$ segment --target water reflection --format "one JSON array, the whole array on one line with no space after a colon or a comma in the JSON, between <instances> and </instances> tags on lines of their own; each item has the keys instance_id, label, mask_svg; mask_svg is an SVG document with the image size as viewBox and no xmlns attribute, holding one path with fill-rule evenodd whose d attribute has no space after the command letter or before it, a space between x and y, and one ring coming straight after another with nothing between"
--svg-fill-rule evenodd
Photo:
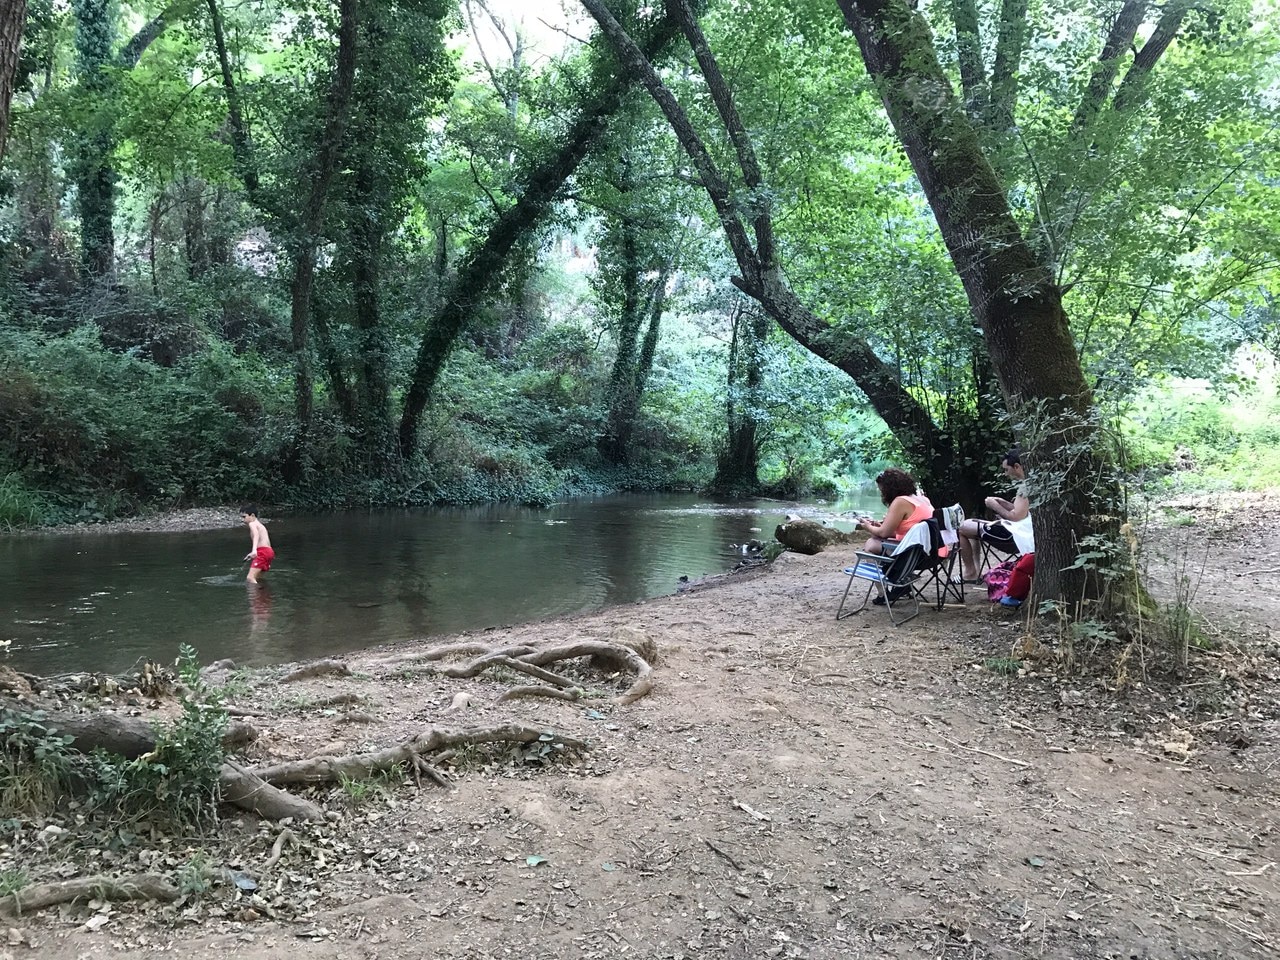
<instances>
[{"instance_id":1,"label":"water reflection","mask_svg":"<svg viewBox=\"0 0 1280 960\"><path fill-rule=\"evenodd\" d=\"M256 583L247 580L245 586L249 601L249 620L251 637L265 630L269 625L273 600L271 587L265 579Z\"/></svg>"},{"instance_id":2,"label":"water reflection","mask_svg":"<svg viewBox=\"0 0 1280 960\"><path fill-rule=\"evenodd\" d=\"M688 496L631 496L569 502L544 510L510 506L266 518L278 555L271 572L254 591L244 585L242 525L204 532L0 538L0 640L12 639L5 662L34 672L57 673L83 669L124 670L142 656L171 661L181 643L194 645L203 660L229 657L248 665L337 654L387 641L426 637L571 613L673 592L681 575L692 578L729 569L741 558L729 545L771 537L773 529L795 505L770 502L719 504Z\"/></svg>"}]
</instances>

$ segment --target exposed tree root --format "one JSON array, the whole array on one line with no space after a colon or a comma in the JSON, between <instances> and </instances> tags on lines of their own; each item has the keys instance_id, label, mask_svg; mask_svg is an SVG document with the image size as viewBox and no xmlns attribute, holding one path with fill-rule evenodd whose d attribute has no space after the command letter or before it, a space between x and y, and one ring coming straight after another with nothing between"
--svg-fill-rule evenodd
<instances>
[{"instance_id":1,"label":"exposed tree root","mask_svg":"<svg viewBox=\"0 0 1280 960\"><path fill-rule=\"evenodd\" d=\"M444 645L415 655L417 660L430 662L456 655L476 656L473 660L462 664L424 668L439 675L458 679L473 678L494 667L501 667L529 675L563 691L579 686L579 682L543 668L550 664L587 657L592 658L592 665L612 671L629 671L635 674L634 682L616 701L622 705L633 703L650 693L653 687L652 668L649 662L631 646L608 641L583 640L549 648L533 648L525 646L489 647L474 643ZM521 696L554 696L554 694L534 694L531 687L520 687L517 694L503 696L499 702Z\"/></svg>"},{"instance_id":2,"label":"exposed tree root","mask_svg":"<svg viewBox=\"0 0 1280 960\"><path fill-rule=\"evenodd\" d=\"M278 786L338 782L343 779L362 780L376 773L404 766L439 783L447 783L447 779L426 760L426 755L451 747L502 742L521 744L536 742L547 732L543 728L514 723L494 727L453 730L433 727L396 746L369 753L310 758L260 767L252 771L262 780ZM584 749L586 743L557 733L554 740L576 750Z\"/></svg>"},{"instance_id":3,"label":"exposed tree root","mask_svg":"<svg viewBox=\"0 0 1280 960\"><path fill-rule=\"evenodd\" d=\"M348 665L340 660L327 659L306 664L293 670L281 677L280 682L286 683L323 676L351 676L351 671Z\"/></svg>"},{"instance_id":4,"label":"exposed tree root","mask_svg":"<svg viewBox=\"0 0 1280 960\"><path fill-rule=\"evenodd\" d=\"M286 843L297 843L297 837L290 828L284 828L279 835L274 843L270 854L259 871L260 875L264 875L276 866L280 860Z\"/></svg>"},{"instance_id":5,"label":"exposed tree root","mask_svg":"<svg viewBox=\"0 0 1280 960\"><path fill-rule=\"evenodd\" d=\"M534 685L525 685L510 688L499 697L497 701L499 703L522 698L538 698L553 699L572 702L580 699L584 691L579 687L573 687L566 689L551 688Z\"/></svg>"},{"instance_id":6,"label":"exposed tree root","mask_svg":"<svg viewBox=\"0 0 1280 960\"><path fill-rule=\"evenodd\" d=\"M364 698L358 694L350 693L344 693L314 700L307 699L287 705L295 709L316 709L344 705L348 705L361 702Z\"/></svg>"},{"instance_id":7,"label":"exposed tree root","mask_svg":"<svg viewBox=\"0 0 1280 960\"><path fill-rule=\"evenodd\" d=\"M631 704L649 694L653 689L652 668L646 660L629 647L605 641L583 640L560 646L540 650L521 658L525 662L540 666L550 663L582 657L599 657L619 662L636 674L636 678L626 692L617 698L617 702L623 705Z\"/></svg>"},{"instance_id":8,"label":"exposed tree root","mask_svg":"<svg viewBox=\"0 0 1280 960\"><path fill-rule=\"evenodd\" d=\"M137 874L129 877L112 877L100 875L31 886L12 893L0 899L0 913L8 917L19 917L24 913L78 900L93 899L118 900L147 899L171 902L179 898L179 889L161 877L149 874Z\"/></svg>"},{"instance_id":9,"label":"exposed tree root","mask_svg":"<svg viewBox=\"0 0 1280 960\"><path fill-rule=\"evenodd\" d=\"M290 816L296 820L324 820L325 816L322 808L311 801L294 795L278 788L267 782L255 771L248 770L229 760L221 767L220 782L223 801L258 814L266 819L279 820Z\"/></svg>"},{"instance_id":10,"label":"exposed tree root","mask_svg":"<svg viewBox=\"0 0 1280 960\"><path fill-rule=\"evenodd\" d=\"M99 711L91 713L48 712L42 722L49 728L73 738L70 747L86 754L99 747L111 753L134 759L155 749L156 744L155 727L144 718ZM228 750L237 750L255 741L259 733L252 725L242 722L229 723L223 737L223 747ZM8 706L20 712L27 712L37 705L20 702L7 704L0 699L0 706Z\"/></svg>"}]
</instances>

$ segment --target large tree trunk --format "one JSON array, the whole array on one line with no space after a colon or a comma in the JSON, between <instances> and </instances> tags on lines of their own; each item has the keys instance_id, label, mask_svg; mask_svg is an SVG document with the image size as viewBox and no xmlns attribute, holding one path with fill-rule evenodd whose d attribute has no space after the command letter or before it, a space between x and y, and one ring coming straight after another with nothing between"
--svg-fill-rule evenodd
<instances>
[{"instance_id":1,"label":"large tree trunk","mask_svg":"<svg viewBox=\"0 0 1280 960\"><path fill-rule=\"evenodd\" d=\"M339 42L333 79L329 93L326 117L308 173L309 189L292 247L293 273L290 285L291 301L291 345L295 358L295 411L298 431L286 473L296 481L305 468L313 403L313 380L308 342L310 303L315 271L315 257L323 226L329 187L335 171L352 92L356 61L357 0L340 0Z\"/></svg>"},{"instance_id":2,"label":"large tree trunk","mask_svg":"<svg viewBox=\"0 0 1280 960\"><path fill-rule=\"evenodd\" d=\"M440 309L430 322L420 344L399 427L399 444L402 457L410 457L415 447L421 419L449 352L458 336L500 278L509 252L548 211L561 187L604 134L609 120L620 108L634 81L631 72L613 73L586 102L567 131L558 150L531 172L517 201L497 218L481 245L466 257L447 287ZM653 30L644 45L647 55L654 58L673 40L678 29L665 18Z\"/></svg>"},{"instance_id":3,"label":"large tree trunk","mask_svg":"<svg viewBox=\"0 0 1280 960\"><path fill-rule=\"evenodd\" d=\"M637 405L635 395L635 370L641 320L640 280L642 269L638 247L638 227L633 219L623 213L618 228L622 234L621 251L621 275L623 296L616 336L617 344L615 357L606 391L608 410L605 430L598 445L601 454L610 464L622 464L628 460L631 426ZM624 158L620 191L625 197L631 188L629 160Z\"/></svg>"},{"instance_id":4,"label":"large tree trunk","mask_svg":"<svg viewBox=\"0 0 1280 960\"><path fill-rule=\"evenodd\" d=\"M91 102L92 108L75 149L74 174L77 190L77 210L81 224L82 263L86 276L97 279L109 276L114 264L114 234L113 230L115 173L111 161L115 146L112 115L109 102L110 75L106 68L110 65L116 30L111 8L107 0L74 0L76 18L75 41L79 85Z\"/></svg>"},{"instance_id":5,"label":"large tree trunk","mask_svg":"<svg viewBox=\"0 0 1280 960\"><path fill-rule=\"evenodd\" d=\"M1084 540L1104 528L1098 517L1108 515L1114 506L1115 482L1102 468L1096 452L1093 404L1056 286L1047 267L1036 258L1015 223L1002 188L979 143L977 131L958 103L937 61L927 23L902 0L838 0L847 24L857 38L868 71L878 84L887 112L930 204L977 319L984 332L1009 410L1029 448L1029 467L1034 483L1034 520L1038 554L1038 595L1073 602L1097 594L1097 581L1073 564Z\"/></svg>"},{"instance_id":6,"label":"large tree trunk","mask_svg":"<svg viewBox=\"0 0 1280 960\"><path fill-rule=\"evenodd\" d=\"M27 11L27 0L6 0L0 12L0 161L4 156L9 124L10 110L16 74L21 55L21 46Z\"/></svg>"},{"instance_id":7,"label":"large tree trunk","mask_svg":"<svg viewBox=\"0 0 1280 960\"><path fill-rule=\"evenodd\" d=\"M215 49L218 58L227 104L233 154L237 171L246 189L251 203L258 203L259 178L248 128L244 120L239 93L225 39L225 32L218 0L207 0Z\"/></svg>"},{"instance_id":8,"label":"large tree trunk","mask_svg":"<svg viewBox=\"0 0 1280 960\"><path fill-rule=\"evenodd\" d=\"M384 241L383 205L375 194L375 175L363 164L355 173L351 256L352 260L352 295L356 325L359 335L359 421L362 446L376 472L383 472L397 459L391 412L389 375L390 349L382 322L381 299L381 272Z\"/></svg>"},{"instance_id":9,"label":"large tree trunk","mask_svg":"<svg viewBox=\"0 0 1280 960\"><path fill-rule=\"evenodd\" d=\"M726 424L726 443L718 458L712 489L728 493L743 493L757 490L759 484L759 452L757 412L763 380L761 365L762 347L768 333L767 319L761 310L738 310L733 317L727 373Z\"/></svg>"}]
</instances>

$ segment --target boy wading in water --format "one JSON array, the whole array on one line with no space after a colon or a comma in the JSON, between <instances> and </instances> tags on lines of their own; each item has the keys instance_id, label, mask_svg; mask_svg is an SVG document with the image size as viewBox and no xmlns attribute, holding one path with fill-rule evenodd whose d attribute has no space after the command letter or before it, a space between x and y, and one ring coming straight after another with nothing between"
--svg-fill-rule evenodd
<instances>
[{"instance_id":1,"label":"boy wading in water","mask_svg":"<svg viewBox=\"0 0 1280 960\"><path fill-rule=\"evenodd\" d=\"M274 554L266 527L257 517L257 506L249 505L241 508L242 521L249 527L252 538L252 549L243 559L251 561L246 581L258 584L260 575L268 571L274 558Z\"/></svg>"}]
</instances>

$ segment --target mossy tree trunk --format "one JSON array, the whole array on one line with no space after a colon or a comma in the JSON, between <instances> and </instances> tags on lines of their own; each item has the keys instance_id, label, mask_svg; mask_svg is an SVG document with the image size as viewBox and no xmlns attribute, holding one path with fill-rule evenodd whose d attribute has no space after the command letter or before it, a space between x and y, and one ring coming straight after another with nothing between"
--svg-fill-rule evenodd
<instances>
[{"instance_id":1,"label":"mossy tree trunk","mask_svg":"<svg viewBox=\"0 0 1280 960\"><path fill-rule=\"evenodd\" d=\"M764 383L762 361L763 347L769 331L767 315L760 309L738 309L733 316L728 365L726 400L726 443L718 458L713 489L729 493L745 493L759 488L760 427L759 412L762 408L761 396Z\"/></svg>"},{"instance_id":2,"label":"mossy tree trunk","mask_svg":"<svg viewBox=\"0 0 1280 960\"><path fill-rule=\"evenodd\" d=\"M518 199L497 217L481 244L462 261L453 277L447 283L440 307L429 322L419 346L399 426L399 444L401 457L411 457L416 446L421 421L443 366L456 341L500 279L508 256L550 209L562 186L605 134L609 121L621 108L634 83L632 75L601 64L601 72L607 75L587 98L554 152L529 172ZM657 56L669 45L679 30L665 17L649 30L644 46L648 56Z\"/></svg>"},{"instance_id":3,"label":"mossy tree trunk","mask_svg":"<svg viewBox=\"0 0 1280 960\"><path fill-rule=\"evenodd\" d=\"M878 84L885 108L925 193L986 341L1008 408L1029 446L1029 468L1036 482L1034 518L1038 555L1038 595L1070 602L1098 595L1099 583L1074 564L1082 542L1105 528L1117 497L1116 483L1097 451L1093 403L1051 270L1034 255L1014 220L1003 189L980 144L977 128L965 113L938 63L927 22L903 0L839 0L846 22L857 39L868 72Z\"/></svg>"}]
</instances>

